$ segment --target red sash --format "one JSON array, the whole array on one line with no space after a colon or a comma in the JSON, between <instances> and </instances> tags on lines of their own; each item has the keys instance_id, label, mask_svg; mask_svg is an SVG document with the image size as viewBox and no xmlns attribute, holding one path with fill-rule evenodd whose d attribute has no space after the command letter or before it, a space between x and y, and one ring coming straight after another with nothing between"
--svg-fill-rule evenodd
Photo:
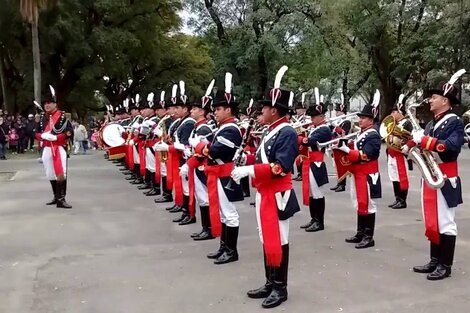
<instances>
[{"instance_id":1,"label":"red sash","mask_svg":"<svg viewBox=\"0 0 470 313\"><path fill-rule=\"evenodd\" d=\"M187 164L189 169L188 174L189 196L189 213L191 218L195 216L195 169L203 163L200 161L195 157L192 157L187 160L186 164Z\"/></svg>"},{"instance_id":2,"label":"red sash","mask_svg":"<svg viewBox=\"0 0 470 313\"><path fill-rule=\"evenodd\" d=\"M158 151L156 151L154 152L155 158L155 183L158 185L160 185L161 179L161 161L159 157Z\"/></svg>"},{"instance_id":3,"label":"red sash","mask_svg":"<svg viewBox=\"0 0 470 313\"><path fill-rule=\"evenodd\" d=\"M388 150L390 156L395 158L397 166L398 175L399 177L400 189L403 190L408 190L409 188L409 182L407 173L406 169L405 158L403 154L398 151L391 149Z\"/></svg>"},{"instance_id":4,"label":"red sash","mask_svg":"<svg viewBox=\"0 0 470 313\"><path fill-rule=\"evenodd\" d=\"M137 148L138 150L140 162L140 166L139 171L140 169L140 175L143 176L145 175L146 169L145 155L146 151L145 145L145 141L139 141L138 144Z\"/></svg>"},{"instance_id":5,"label":"red sash","mask_svg":"<svg viewBox=\"0 0 470 313\"><path fill-rule=\"evenodd\" d=\"M368 215L369 192L367 182L367 176L378 172L378 160L374 160L366 163L356 163L351 165L351 170L354 176L356 193L356 199L358 206L358 215Z\"/></svg>"},{"instance_id":6,"label":"red sash","mask_svg":"<svg viewBox=\"0 0 470 313\"><path fill-rule=\"evenodd\" d=\"M59 138L61 134L57 134L57 141L54 142L43 140L44 146L51 146L51 151L53 162L54 171L57 178L64 176L64 171L60 153L59 147L65 145L66 141ZM57 110L49 116L49 123L45 126L44 132L51 132L54 126L58 121L62 114L61 112Z\"/></svg>"},{"instance_id":7,"label":"red sash","mask_svg":"<svg viewBox=\"0 0 470 313\"><path fill-rule=\"evenodd\" d=\"M436 244L440 244L440 239L438 223L438 209L437 190L429 187L427 183L423 179L423 211L425 222L425 236L432 242ZM454 162L440 163L439 166L442 172L448 177L458 177L458 166L457 161L452 161Z\"/></svg>"},{"instance_id":8,"label":"red sash","mask_svg":"<svg viewBox=\"0 0 470 313\"><path fill-rule=\"evenodd\" d=\"M174 186L175 196L175 204L179 206L183 206L183 194L182 183L181 178L179 174L179 167L181 155L181 152L175 149L173 145L169 145L169 153L168 160L171 162L167 162L167 171L168 177L167 182L171 179L171 186ZM171 189L173 188L168 188Z\"/></svg>"},{"instance_id":9,"label":"red sash","mask_svg":"<svg viewBox=\"0 0 470 313\"><path fill-rule=\"evenodd\" d=\"M220 207L219 199L218 194L218 186L217 179L221 177L230 177L234 164L235 163L231 162L220 165L205 166L205 172L207 176L207 181L208 193L210 212L210 218L212 230L212 235L216 237L220 236L221 232Z\"/></svg>"},{"instance_id":10,"label":"red sash","mask_svg":"<svg viewBox=\"0 0 470 313\"><path fill-rule=\"evenodd\" d=\"M311 162L323 162L324 160L324 153L320 151L311 151L309 154L309 158L305 158L302 165L302 182L303 204L305 205L309 205L309 195L310 177L309 173L310 167Z\"/></svg>"},{"instance_id":11,"label":"red sash","mask_svg":"<svg viewBox=\"0 0 470 313\"><path fill-rule=\"evenodd\" d=\"M270 164L256 164L254 167L255 176L254 181L255 186L261 195L260 212L260 225L263 237L263 246L266 257L266 262L268 266L280 267L282 258L282 253L281 240L279 226L278 210L275 195L278 192L286 191L292 189L292 178L290 173L286 176L273 179L271 168Z\"/></svg>"}]
</instances>

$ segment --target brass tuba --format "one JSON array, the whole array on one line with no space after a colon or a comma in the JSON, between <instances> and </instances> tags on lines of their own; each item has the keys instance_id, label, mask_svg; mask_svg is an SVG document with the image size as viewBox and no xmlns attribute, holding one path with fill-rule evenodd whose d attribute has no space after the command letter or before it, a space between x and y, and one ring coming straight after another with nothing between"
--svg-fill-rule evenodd
<instances>
[{"instance_id":1,"label":"brass tuba","mask_svg":"<svg viewBox=\"0 0 470 313\"><path fill-rule=\"evenodd\" d=\"M389 115L384 118L380 126L379 132L382 138L385 142L388 148L402 152L401 151L402 147L413 137L410 132L397 124L393 116Z\"/></svg>"},{"instance_id":2,"label":"brass tuba","mask_svg":"<svg viewBox=\"0 0 470 313\"><path fill-rule=\"evenodd\" d=\"M409 154L409 158L417 165L421 172L423 179L427 182L428 186L434 189L438 189L443 186L447 178L442 172L434 156L431 151L425 150L420 149L419 146L414 146L416 147L411 148ZM420 127L419 122L413 114L411 110L420 106L428 100L426 98L423 102L419 103L415 103L408 106L406 112L412 125L414 130L417 131L422 130L421 125Z\"/></svg>"}]
</instances>

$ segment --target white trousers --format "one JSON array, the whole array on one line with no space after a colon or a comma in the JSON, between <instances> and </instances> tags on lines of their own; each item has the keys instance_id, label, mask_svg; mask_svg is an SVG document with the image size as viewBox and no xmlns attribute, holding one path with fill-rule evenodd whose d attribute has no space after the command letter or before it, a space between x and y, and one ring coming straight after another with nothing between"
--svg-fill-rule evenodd
<instances>
[{"instance_id":1,"label":"white trousers","mask_svg":"<svg viewBox=\"0 0 470 313\"><path fill-rule=\"evenodd\" d=\"M218 191L219 204L220 210L221 222L225 224L229 227L239 227L239 215L237 210L234 204L228 200L223 187L221 183L220 179L217 179Z\"/></svg>"},{"instance_id":2,"label":"white trousers","mask_svg":"<svg viewBox=\"0 0 470 313\"><path fill-rule=\"evenodd\" d=\"M328 185L324 185L320 187L319 188L311 169L309 169L309 178L310 186L309 184L310 196L314 199L320 199L325 197L324 194L324 188Z\"/></svg>"},{"instance_id":3,"label":"white trousers","mask_svg":"<svg viewBox=\"0 0 470 313\"><path fill-rule=\"evenodd\" d=\"M398 172L397 162L396 158L389 155L388 158L387 164L388 166L388 173L390 181L395 182L399 182L400 180ZM408 168L407 161L405 158L405 168L408 175Z\"/></svg>"},{"instance_id":4,"label":"white trousers","mask_svg":"<svg viewBox=\"0 0 470 313\"><path fill-rule=\"evenodd\" d=\"M133 156L134 164L140 164L140 157L136 146L134 144L133 147Z\"/></svg>"},{"instance_id":5,"label":"white trousers","mask_svg":"<svg viewBox=\"0 0 470 313\"><path fill-rule=\"evenodd\" d=\"M290 219L286 219L288 220L282 220L284 221L279 220L279 226L281 241L281 245L285 245L289 243L289 223ZM260 212L261 194L257 192L255 196L255 201L256 215L258 228L259 236L261 243L264 243L263 238L261 225Z\"/></svg>"},{"instance_id":6,"label":"white trousers","mask_svg":"<svg viewBox=\"0 0 470 313\"><path fill-rule=\"evenodd\" d=\"M438 225L440 234L450 235L457 236L457 226L455 220L455 207L448 207L447 203L443 195L441 189L437 190ZM423 200L422 202L422 206L423 220L425 221ZM423 199L423 188L421 188L421 199Z\"/></svg>"},{"instance_id":7,"label":"white trousers","mask_svg":"<svg viewBox=\"0 0 470 313\"><path fill-rule=\"evenodd\" d=\"M352 175L350 181L351 181L350 186L351 199L353 206L354 210L357 211L358 209L358 205L356 193L355 180L354 175ZM370 192L369 185L367 182L368 200L368 214L372 214L377 212L377 205L375 201L370 197Z\"/></svg>"},{"instance_id":8,"label":"white trousers","mask_svg":"<svg viewBox=\"0 0 470 313\"><path fill-rule=\"evenodd\" d=\"M179 174L181 175L176 179L181 179L182 183L183 195L188 196L189 196L189 185L188 176Z\"/></svg>"},{"instance_id":9,"label":"white trousers","mask_svg":"<svg viewBox=\"0 0 470 313\"><path fill-rule=\"evenodd\" d=\"M166 178L167 174L167 167L165 162L161 162L160 170L162 178L164 175Z\"/></svg>"},{"instance_id":10,"label":"white trousers","mask_svg":"<svg viewBox=\"0 0 470 313\"><path fill-rule=\"evenodd\" d=\"M202 183L196 174L194 174L195 184L195 196L197 204L201 207L202 206L207 206L209 205L208 196L208 191L207 186Z\"/></svg>"},{"instance_id":11,"label":"white trousers","mask_svg":"<svg viewBox=\"0 0 470 313\"><path fill-rule=\"evenodd\" d=\"M146 159L146 170L147 168L150 172L155 173L155 155L151 150L150 148L146 148L145 161Z\"/></svg>"},{"instance_id":12,"label":"white trousers","mask_svg":"<svg viewBox=\"0 0 470 313\"><path fill-rule=\"evenodd\" d=\"M54 168L53 162L52 151L51 147L50 147L45 146L43 150L42 157L42 161L45 169L46 175L46 177L50 180L55 180L57 179ZM67 160L67 155L65 149L61 146L60 145L59 149L62 165L64 173L64 177L66 177L66 172L67 168L66 164Z\"/></svg>"}]
</instances>

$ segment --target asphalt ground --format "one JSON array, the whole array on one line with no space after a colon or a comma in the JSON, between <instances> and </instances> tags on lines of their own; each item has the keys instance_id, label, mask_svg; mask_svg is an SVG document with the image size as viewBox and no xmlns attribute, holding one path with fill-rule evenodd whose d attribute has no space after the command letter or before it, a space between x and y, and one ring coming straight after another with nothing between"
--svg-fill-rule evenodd
<instances>
[{"instance_id":1,"label":"asphalt ground","mask_svg":"<svg viewBox=\"0 0 470 313\"><path fill-rule=\"evenodd\" d=\"M200 229L199 223L181 227L170 221L176 216L164 210L165 205L157 205L126 181L116 165L104 159L101 151L88 155L73 156L70 160L67 202L73 205L72 211L44 205L51 197L51 190L41 165L36 159L22 158L0 162L0 312L29 312L42 313L65 312L115 313L168 312L263 312L261 301L247 298L246 291L264 283L262 251L257 232L254 208L248 204L253 198L237 203L240 214L239 261L224 265L214 265L205 255L218 247L218 240L195 242L188 237L191 233ZM381 156L383 198L379 201L374 248L359 250L344 242L344 238L355 233L356 217L351 204L349 192L335 193L328 190L326 196L325 230L317 233L307 233L298 227L309 219L308 207L291 219L289 282L289 300L272 312L468 312L470 304L468 274L470 267L470 213L467 209L470 199L468 184L470 180L470 151L465 147L459 159L465 201L456 212L459 233L451 278L436 282L427 281L424 275L411 272L412 266L427 263L429 256L429 244L424 235L419 192L420 176L417 170L410 174L411 183L407 209L393 210L387 207L393 200L392 186L388 179L384 151ZM297 193L300 200L300 182L294 182ZM332 177L330 185L336 183Z\"/></svg>"}]
</instances>

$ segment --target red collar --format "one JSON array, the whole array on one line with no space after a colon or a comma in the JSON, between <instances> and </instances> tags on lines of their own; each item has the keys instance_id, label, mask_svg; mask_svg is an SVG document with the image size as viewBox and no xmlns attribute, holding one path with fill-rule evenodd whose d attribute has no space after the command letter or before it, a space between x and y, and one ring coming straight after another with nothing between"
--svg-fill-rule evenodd
<instances>
[{"instance_id":1,"label":"red collar","mask_svg":"<svg viewBox=\"0 0 470 313\"><path fill-rule=\"evenodd\" d=\"M269 127L269 131L271 131L275 128L282 123L286 123L288 122L287 117L283 116L285 117L282 117L276 121L272 123Z\"/></svg>"},{"instance_id":2,"label":"red collar","mask_svg":"<svg viewBox=\"0 0 470 313\"><path fill-rule=\"evenodd\" d=\"M451 113L451 110L447 110L447 111L440 113L434 116L434 121L436 122L438 121L443 117L449 113Z\"/></svg>"},{"instance_id":3,"label":"red collar","mask_svg":"<svg viewBox=\"0 0 470 313\"><path fill-rule=\"evenodd\" d=\"M56 113L60 111L56 109L57 110L55 110L51 112L47 112L45 113L49 116L52 116L56 114Z\"/></svg>"},{"instance_id":4,"label":"red collar","mask_svg":"<svg viewBox=\"0 0 470 313\"><path fill-rule=\"evenodd\" d=\"M235 121L235 117L229 117L227 118L220 123L220 125L222 125L230 123L234 123Z\"/></svg>"},{"instance_id":5,"label":"red collar","mask_svg":"<svg viewBox=\"0 0 470 313\"><path fill-rule=\"evenodd\" d=\"M374 124L364 129L361 129L361 133L363 133L368 130L374 127Z\"/></svg>"},{"instance_id":6,"label":"red collar","mask_svg":"<svg viewBox=\"0 0 470 313\"><path fill-rule=\"evenodd\" d=\"M326 124L326 120L324 118L323 120L318 123L319 124L317 124L313 126L317 127L321 125Z\"/></svg>"},{"instance_id":7,"label":"red collar","mask_svg":"<svg viewBox=\"0 0 470 313\"><path fill-rule=\"evenodd\" d=\"M205 119L201 119L203 120L198 121L195 123L195 127L196 127L207 122L207 120Z\"/></svg>"}]
</instances>

